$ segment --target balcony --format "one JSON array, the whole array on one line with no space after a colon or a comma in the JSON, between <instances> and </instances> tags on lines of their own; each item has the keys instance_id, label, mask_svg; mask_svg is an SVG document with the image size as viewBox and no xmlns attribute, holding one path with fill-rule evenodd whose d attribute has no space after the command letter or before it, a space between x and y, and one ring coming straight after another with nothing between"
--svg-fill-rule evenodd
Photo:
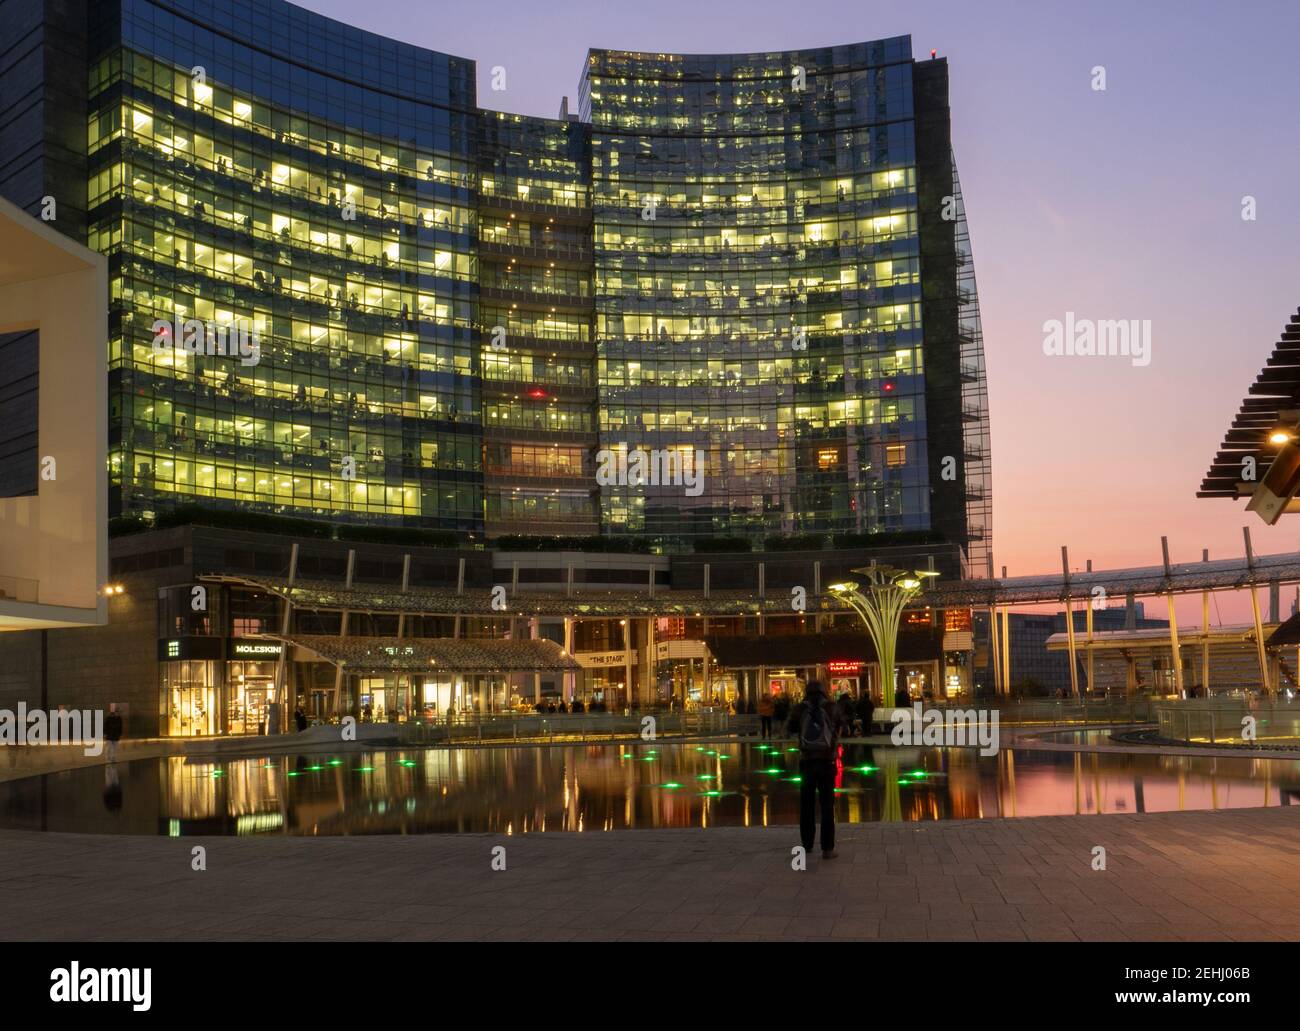
<instances>
[{"instance_id":1,"label":"balcony","mask_svg":"<svg viewBox=\"0 0 1300 1031\"><path fill-rule=\"evenodd\" d=\"M39 581L32 579L0 575L0 601L11 601L27 603L37 603L39 599Z\"/></svg>"}]
</instances>

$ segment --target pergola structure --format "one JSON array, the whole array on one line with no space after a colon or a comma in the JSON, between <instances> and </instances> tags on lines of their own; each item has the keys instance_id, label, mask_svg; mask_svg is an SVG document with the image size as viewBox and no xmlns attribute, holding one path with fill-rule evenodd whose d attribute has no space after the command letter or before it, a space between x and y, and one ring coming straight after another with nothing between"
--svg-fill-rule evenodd
<instances>
[{"instance_id":1,"label":"pergola structure","mask_svg":"<svg viewBox=\"0 0 1300 1031\"><path fill-rule=\"evenodd\" d=\"M987 607L990 616L992 656L996 694L1010 692L1010 605L1051 603L1064 605L1072 694L1079 695L1076 630L1074 624L1074 607L1081 604L1085 613L1084 644L1089 684L1093 683L1094 609L1107 607L1112 599L1125 598L1128 628L1136 627L1135 601L1139 597L1163 596L1167 601L1169 621L1168 642L1174 656L1182 655L1174 601L1175 595L1200 593L1202 600L1202 626L1197 641L1202 647L1203 678L1208 680L1210 631L1209 604L1212 592L1248 590L1252 601L1254 641L1261 685L1267 694L1275 690L1266 652L1264 628L1257 588L1266 586L1269 592L1269 621L1278 624L1281 584L1300 583L1300 552L1255 556L1248 527L1243 528L1244 553L1241 557L1211 561L1206 550L1200 562L1175 563L1170 560L1167 537L1161 539L1163 562L1159 565L1093 571L1091 561L1083 571L1070 569L1068 549L1063 546L1061 573L1015 577L993 578L991 558L987 578L928 583L921 599L936 608ZM1176 691L1185 694L1182 663L1173 662Z\"/></svg>"},{"instance_id":2,"label":"pergola structure","mask_svg":"<svg viewBox=\"0 0 1300 1031\"><path fill-rule=\"evenodd\" d=\"M1076 647L1083 649L1090 672L1090 687L1122 689L1128 694L1147 687L1160 686L1167 692L1173 685L1173 655L1168 631L1158 628L1099 631L1089 640L1077 643ZM1201 692L1208 694L1211 686L1223 691L1255 687L1259 681L1256 632L1252 624L1191 629L1179 632L1179 644L1185 654L1199 654L1201 661L1184 670L1189 695ZM1297 684L1297 670L1291 666L1276 643L1277 629L1271 622L1263 625L1270 683L1280 685L1287 681ZM1069 647L1068 634L1061 632L1050 635L1045 645L1049 652L1063 652ZM1150 680L1144 682L1139 660L1150 662ZM1167 672L1156 664L1166 662L1170 663Z\"/></svg>"},{"instance_id":3,"label":"pergola structure","mask_svg":"<svg viewBox=\"0 0 1300 1031\"><path fill-rule=\"evenodd\" d=\"M1249 498L1247 508L1272 526L1284 513L1300 511L1300 499L1295 498L1300 486L1300 311L1292 316L1265 365L1243 401L1201 485L1197 497Z\"/></svg>"},{"instance_id":4,"label":"pergola structure","mask_svg":"<svg viewBox=\"0 0 1300 1031\"><path fill-rule=\"evenodd\" d=\"M1162 539L1163 562L1157 565L1107 570L1071 570L1067 549L1062 547L1062 571L1055 574L993 578L991 558L987 578L928 582L911 598L910 608L955 609L988 608L995 691L1000 695L1010 693L1010 605L1061 604L1065 607L1072 692L1079 695L1074 607L1084 606L1084 652L1092 682L1093 611L1121 597L1127 602L1130 625L1135 625L1135 598L1165 596L1169 610L1168 640L1173 654L1182 655L1173 597L1198 592L1202 597L1201 644L1209 640L1209 598L1214 591L1249 590L1252 602L1260 681L1267 692L1274 689L1264 645L1263 618L1256 589L1269 588L1269 623L1279 623L1280 585L1300 582L1300 552L1255 556L1248 529L1243 528L1244 555L1237 558L1210 560L1207 551L1200 562L1174 563L1169 558L1167 541ZM695 616L707 617L758 616L761 636L763 618L791 614L790 599L781 592L698 591L644 592L511 591L503 609L491 589L433 588L410 585L408 555L401 584L355 583L353 577L355 552L349 554L348 573L343 582L297 578L295 546L288 576L226 574L202 576L204 582L233 584L265 591L280 599L282 620L278 638L289 641L292 610L334 610L343 613L339 641L347 640L349 616L358 613L397 615L397 638L405 645L415 640L402 632L408 615L440 615L454 618L454 639L460 639L462 619L475 616L526 618L541 616L564 617L566 629L564 652L573 653L572 622L581 619ZM844 612L839 600L816 589L807 593L807 612L820 630L821 618ZM284 686L287 649L280 650L275 688ZM336 664L335 697L340 695L345 662ZM1178 692L1184 693L1182 664L1174 663ZM540 697L541 666L532 666L536 692ZM1208 653L1203 651L1203 664L1208 670ZM323 644L326 660L333 649Z\"/></svg>"},{"instance_id":5,"label":"pergola structure","mask_svg":"<svg viewBox=\"0 0 1300 1031\"><path fill-rule=\"evenodd\" d=\"M481 677L514 673L575 672L582 668L559 644L544 639L501 640L489 639L407 638L368 636L341 637L315 634L261 634L250 638L281 641L286 647L293 647L303 656L332 664L338 672L334 705L337 712L340 701L338 693L343 675L396 674L405 677L408 683L418 674L434 674L468 680L474 686Z\"/></svg>"},{"instance_id":6,"label":"pergola structure","mask_svg":"<svg viewBox=\"0 0 1300 1031\"><path fill-rule=\"evenodd\" d=\"M292 546L288 576L228 574L200 575L201 582L246 587L272 594L280 602L280 627L276 639L289 641L294 610L341 612L339 643L359 639L349 631L352 617L360 615L397 615L397 637L404 645L414 640L405 633L408 616L443 616L453 619L453 641L463 641L463 622L470 617L504 618L528 623L536 641L538 616L564 619L564 653L573 655L573 622L585 619L644 619L651 628L656 617L701 617L707 634L709 617L756 617L761 636L767 617L789 616L793 611L789 592L765 590L761 567L758 591L711 591L706 570L704 590L655 592L652 580L647 591L578 590L573 586L563 591L520 590L515 582L502 598L498 589L472 588L464 586L464 561L457 587L430 587L410 584L411 555L405 556L400 583L357 582L354 578L356 551L349 551L344 581L299 578L297 574L298 544ZM822 593L817 578L806 595L806 613L820 631L823 618L842 615L843 607ZM286 699L287 647L278 656L275 678L275 697ZM351 674L358 668L345 660L335 664L334 700L336 710L341 699L345 666ZM541 700L543 664L516 671L533 675L535 699ZM632 683L633 650L627 648L625 664L626 683ZM575 665L563 669L571 697ZM707 684L709 653L706 648L702 658L702 675ZM323 645L322 659L332 662L333 646Z\"/></svg>"}]
</instances>

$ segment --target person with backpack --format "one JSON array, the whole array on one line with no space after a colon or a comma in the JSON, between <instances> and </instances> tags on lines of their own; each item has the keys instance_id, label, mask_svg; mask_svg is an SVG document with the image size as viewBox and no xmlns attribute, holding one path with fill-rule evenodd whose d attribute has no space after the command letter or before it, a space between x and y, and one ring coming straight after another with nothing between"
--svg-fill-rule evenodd
<instances>
[{"instance_id":1,"label":"person with backpack","mask_svg":"<svg viewBox=\"0 0 1300 1031\"><path fill-rule=\"evenodd\" d=\"M789 733L797 735L800 751L800 829L802 846L811 853L816 840L816 809L820 801L822 854L824 859L835 859L834 786L839 735L844 726L844 720L840 709L826 694L821 681L813 680L807 684L804 700L791 710L786 728Z\"/></svg>"}]
</instances>

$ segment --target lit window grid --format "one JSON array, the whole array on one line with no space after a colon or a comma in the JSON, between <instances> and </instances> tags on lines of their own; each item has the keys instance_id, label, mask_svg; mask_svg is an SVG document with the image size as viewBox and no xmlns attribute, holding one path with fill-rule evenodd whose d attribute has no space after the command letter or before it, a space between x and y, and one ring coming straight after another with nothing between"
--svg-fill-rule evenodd
<instances>
[{"instance_id":1,"label":"lit window grid","mask_svg":"<svg viewBox=\"0 0 1300 1031\"><path fill-rule=\"evenodd\" d=\"M177 351L155 353L151 333L116 348L115 358L155 389L151 398L130 397L130 407L145 417L128 423L124 444L140 439L142 446L115 457L116 476L126 470L125 495L138 495L148 508L157 497L195 495L279 508L297 507L340 514L448 517L452 526L481 521L481 487L453 483L445 491L436 480L373 476L376 455L399 455L404 435L349 434L345 440L311 429L311 413L284 420L238 420L234 415L193 405L177 419L169 392L188 392L196 384L218 391L245 370L192 368L219 364ZM238 183L225 195L227 202L209 201L191 237L181 237L157 215L164 199L156 188L150 158L143 176L134 160L99 170L92 180L92 195L101 200L100 184L132 184L131 195L149 205L138 221L126 220L125 233L99 242L104 250L123 245L134 271L154 271L146 263L171 266L155 276L116 277L113 294L122 304L122 323L151 326L154 317L169 319L174 315L218 320L247 317L262 337L263 361L247 372L245 388L252 397L282 398L298 407L316 407L326 420L342 399L380 416L405 409L413 418L436 412L444 393L450 408L460 391L430 391L394 405L391 387L363 376L337 380L307 373L319 373L320 357L336 352L342 339L374 357L433 370L446 366L471 374L476 346L466 339L459 361L408 334L358 335L344 327L275 318L257 304L259 283L249 274L259 226L269 224L282 244L329 252L329 238L300 227L306 223L273 213L243 228L244 244L222 249L193 238L218 230L224 213L229 222ZM372 310L400 311L400 302L450 321L451 305L435 312L436 297L402 296L372 278L363 264L360 277L336 281ZM177 156L153 137L154 119L137 108L126 108L127 144L135 156L150 146L166 160ZM240 464L218 455L186 454L186 440L215 449L242 445L241 452L272 452L294 463ZM379 250L355 234L350 255L347 234L336 234L336 252L398 266L409 257L397 250ZM469 281L475 272L471 254L442 260L433 252L413 255L416 263ZM253 286L254 305L239 313L219 306L203 296L228 294L231 280ZM329 286L307 273L301 281L285 278L283 294L328 299ZM420 437L432 437L433 451L455 455L455 466L477 467L477 438L466 435L472 447L438 447L438 434L422 431ZM241 168L234 151L211 159L213 169L234 179L256 177L252 166ZM271 191L311 190L311 177L294 183L299 171L283 165ZM360 452L356 480L343 480L338 474L340 453ZM187 266L192 274L180 295L164 277ZM319 464L323 453L334 467L333 474L303 468L304 462ZM171 445L164 453L149 449L159 436ZM460 407L462 416L476 420L473 401ZM424 439L419 458L437 460ZM268 323L285 322L283 335L268 331ZM359 212L366 207L365 191L357 191ZM273 299L264 306L274 311L283 307Z\"/></svg>"}]
</instances>

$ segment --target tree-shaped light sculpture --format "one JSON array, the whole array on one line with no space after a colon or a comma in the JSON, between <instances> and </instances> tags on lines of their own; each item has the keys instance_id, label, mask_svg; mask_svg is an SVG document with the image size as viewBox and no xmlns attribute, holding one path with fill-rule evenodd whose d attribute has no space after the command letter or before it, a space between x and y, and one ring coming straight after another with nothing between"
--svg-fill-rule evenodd
<instances>
[{"instance_id":1,"label":"tree-shaped light sculpture","mask_svg":"<svg viewBox=\"0 0 1300 1031\"><path fill-rule=\"evenodd\" d=\"M902 612L913 598L920 593L926 578L937 576L936 572L928 570L918 571L905 570L873 563L869 566L852 570L867 579L865 586L851 580L830 585L828 589L836 598L853 608L862 618L875 646L880 666L882 705L892 706L895 687L895 660L898 630Z\"/></svg>"}]
</instances>

